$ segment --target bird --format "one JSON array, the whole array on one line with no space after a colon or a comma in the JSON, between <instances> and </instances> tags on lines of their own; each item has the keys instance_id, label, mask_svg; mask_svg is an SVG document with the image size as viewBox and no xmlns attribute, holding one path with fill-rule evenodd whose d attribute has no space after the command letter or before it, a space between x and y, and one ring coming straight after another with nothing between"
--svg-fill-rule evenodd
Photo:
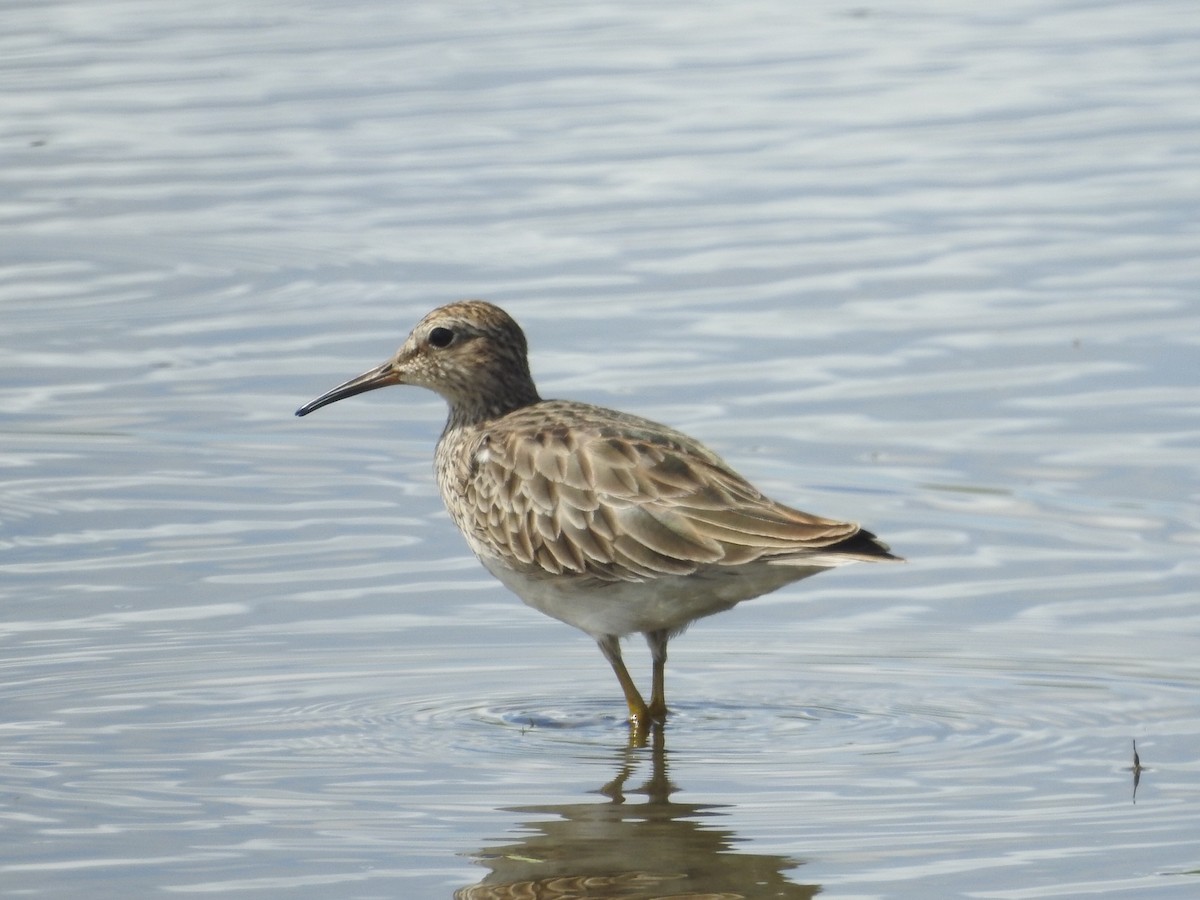
<instances>
[{"instance_id":1,"label":"bird","mask_svg":"<svg viewBox=\"0 0 1200 900\"><path fill-rule=\"evenodd\" d=\"M541 398L531 374L525 333L508 312L484 300L463 300L436 308L422 318L390 359L318 396L295 412L301 417L334 402L390 385L413 385L434 391L450 408L434 454L436 478L447 512L484 568L527 605L590 635L611 667L625 696L630 727L641 732L667 719L665 672L668 642L694 622L827 569L854 562L903 562L884 542L858 524L809 514L770 499L697 439L646 418L582 402ZM650 649L653 677L647 703L623 661L620 640L637 632L643 635Z\"/></svg>"}]
</instances>

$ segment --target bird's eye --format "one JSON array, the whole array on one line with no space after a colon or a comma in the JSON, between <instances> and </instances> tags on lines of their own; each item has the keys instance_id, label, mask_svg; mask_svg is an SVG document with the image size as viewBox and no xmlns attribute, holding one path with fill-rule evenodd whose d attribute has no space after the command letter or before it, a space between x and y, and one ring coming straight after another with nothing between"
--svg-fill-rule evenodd
<instances>
[{"instance_id":1,"label":"bird's eye","mask_svg":"<svg viewBox=\"0 0 1200 900\"><path fill-rule=\"evenodd\" d=\"M451 329L443 327L436 327L430 331L428 339L430 344L436 348L440 349L448 347L454 341L455 333Z\"/></svg>"}]
</instances>

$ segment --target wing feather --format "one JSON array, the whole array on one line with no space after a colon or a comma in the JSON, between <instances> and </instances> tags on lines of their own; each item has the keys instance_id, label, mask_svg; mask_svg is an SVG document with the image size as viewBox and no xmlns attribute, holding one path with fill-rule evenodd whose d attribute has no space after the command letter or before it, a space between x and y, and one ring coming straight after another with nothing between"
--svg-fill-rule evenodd
<instances>
[{"instance_id":1,"label":"wing feather","mask_svg":"<svg viewBox=\"0 0 1200 900\"><path fill-rule=\"evenodd\" d=\"M843 554L835 545L855 539L859 526L806 514L770 500L729 468L721 459L690 438L642 419L592 407L546 401L485 425L472 466L456 486L465 503L452 512L480 552L509 557L518 568L557 574L571 572L604 581L637 581L665 575L687 575L706 567L737 566L757 560L831 565L845 558L872 558L871 546L860 539Z\"/></svg>"}]
</instances>

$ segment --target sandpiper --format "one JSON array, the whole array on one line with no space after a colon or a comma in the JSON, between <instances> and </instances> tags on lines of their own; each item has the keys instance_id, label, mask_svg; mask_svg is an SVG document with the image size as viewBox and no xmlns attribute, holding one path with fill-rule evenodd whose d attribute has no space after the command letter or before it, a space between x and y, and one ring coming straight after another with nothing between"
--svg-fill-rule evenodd
<instances>
[{"instance_id":1,"label":"sandpiper","mask_svg":"<svg viewBox=\"0 0 1200 900\"><path fill-rule=\"evenodd\" d=\"M590 634L613 669L626 697L631 725L641 730L667 716L664 677L668 641L695 621L829 568L853 562L899 561L875 535L856 524L811 515L770 500L706 447L687 435L644 418L579 402L541 399L529 371L525 333L507 313L491 303L474 300L448 304L425 315L391 359L320 396L296 411L299 417L341 399L389 385L406 384L428 388L446 399L450 412L435 452L436 476L446 508L480 562L527 605ZM635 632L643 634L650 648L653 669L650 702L644 700L622 661L619 639Z\"/></svg>"}]
</instances>

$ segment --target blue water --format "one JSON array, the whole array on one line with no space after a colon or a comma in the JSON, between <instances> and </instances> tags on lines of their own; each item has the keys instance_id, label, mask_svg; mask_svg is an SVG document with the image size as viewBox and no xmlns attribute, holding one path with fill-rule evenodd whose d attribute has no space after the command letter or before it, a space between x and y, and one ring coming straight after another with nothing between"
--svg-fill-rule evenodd
<instances>
[{"instance_id":1,"label":"blue water","mask_svg":"<svg viewBox=\"0 0 1200 900\"><path fill-rule=\"evenodd\" d=\"M8 5L0 45L0 896L90 897L217 893L245 897L488 897L521 890L638 898L700 893L753 897L1195 897L1200 866L1200 564L1200 227L1200 20L1189 2L1014 2L995 10L915 1L884 7L767 1L737 4L247 3L40 2ZM855 567L821 576L700 623L673 644L667 679L675 713L659 746L629 748L618 686L589 639L520 605L477 566L440 507L430 465L444 406L415 388L380 392L295 420L298 405L385 358L428 308L467 295L502 303L526 327L541 391L627 409L693 432L781 501L865 523L910 560L906 567ZM649 676L644 650L629 646L635 677Z\"/></svg>"}]
</instances>

